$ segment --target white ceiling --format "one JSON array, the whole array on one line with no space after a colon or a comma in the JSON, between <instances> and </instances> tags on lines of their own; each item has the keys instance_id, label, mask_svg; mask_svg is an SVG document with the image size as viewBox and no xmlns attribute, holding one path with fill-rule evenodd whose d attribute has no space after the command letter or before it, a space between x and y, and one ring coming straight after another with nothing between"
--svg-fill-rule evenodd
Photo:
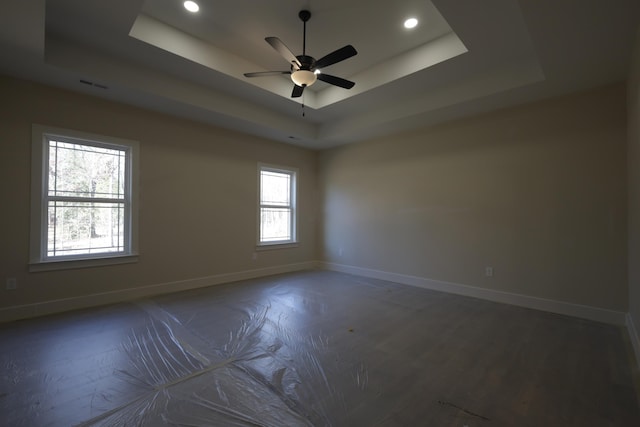
<instances>
[{"instance_id":1,"label":"white ceiling","mask_svg":"<svg viewBox=\"0 0 640 427\"><path fill-rule=\"evenodd\" d=\"M640 19L639 0L399 0L389 1L339 0L199 0L200 12L193 15L184 9L180 0L31 0L0 3L0 73L21 77L310 148L321 149L397 132L529 101L585 89L626 79L633 42ZM243 72L289 69L287 62L263 40L268 36L278 37L297 55L302 53L302 24L297 15L300 9L309 9L313 15L307 25L307 54L319 58L349 43L356 47L358 55L322 71L357 82L351 91L319 82L306 89L303 98L291 99L292 83L287 75L246 79ZM416 16L421 24L410 32L401 25L408 16ZM304 118L300 102L305 104Z\"/></svg>"}]
</instances>

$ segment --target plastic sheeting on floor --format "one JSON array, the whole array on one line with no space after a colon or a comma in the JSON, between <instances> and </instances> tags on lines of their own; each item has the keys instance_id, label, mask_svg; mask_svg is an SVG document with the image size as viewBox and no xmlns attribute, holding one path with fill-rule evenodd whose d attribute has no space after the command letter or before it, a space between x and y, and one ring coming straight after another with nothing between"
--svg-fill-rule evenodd
<instances>
[{"instance_id":1,"label":"plastic sheeting on floor","mask_svg":"<svg viewBox=\"0 0 640 427\"><path fill-rule=\"evenodd\" d=\"M352 366L345 376L337 377L331 374L343 369L340 357L323 334L305 334L290 326L291 306L284 310L281 303L273 304L268 298L257 303L245 303L230 307L212 306L193 311L192 305L176 306L169 310L153 302L144 302L129 308L125 316L133 325L116 318L121 307L100 313L96 319L81 315L61 330L55 329L48 334L46 328L38 335L45 343L31 343L40 350L43 363L24 364L32 355L27 344L24 355L19 349L12 358L3 357L3 381L13 382L18 392L3 396L2 416L10 425L147 426L173 425L182 426L312 426L332 424L332 416L346 410L345 393L356 393L367 386L367 369L362 363ZM74 387L85 390L86 394L60 393ZM103 336L103 328L111 328L116 323L119 327ZM91 338L95 332L100 339Z\"/></svg>"},{"instance_id":2,"label":"plastic sheeting on floor","mask_svg":"<svg viewBox=\"0 0 640 427\"><path fill-rule=\"evenodd\" d=\"M115 426L126 427L186 426L456 426L573 426L640 425L640 416L624 341L617 327L500 304L331 272L303 272L172 294L145 300L0 325L0 426L22 427Z\"/></svg>"}]
</instances>

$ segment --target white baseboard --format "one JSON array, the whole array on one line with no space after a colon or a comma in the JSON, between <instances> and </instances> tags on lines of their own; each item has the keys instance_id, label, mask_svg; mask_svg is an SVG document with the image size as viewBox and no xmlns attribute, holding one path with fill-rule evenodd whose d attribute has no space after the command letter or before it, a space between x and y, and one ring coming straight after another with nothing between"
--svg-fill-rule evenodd
<instances>
[{"instance_id":1,"label":"white baseboard","mask_svg":"<svg viewBox=\"0 0 640 427\"><path fill-rule=\"evenodd\" d=\"M634 350L637 365L640 370L640 336L638 335L638 331L635 326L634 320L629 312L626 316L626 323L627 329L632 346Z\"/></svg>"},{"instance_id":2,"label":"white baseboard","mask_svg":"<svg viewBox=\"0 0 640 427\"><path fill-rule=\"evenodd\" d=\"M109 304L168 293L222 284L232 282L303 270L322 269L369 277L418 287L467 296L587 319L611 324L627 326L640 366L640 341L636 330L629 314L600 308L492 290L448 282L407 275L326 262L312 261L223 274L134 288L42 302L30 304L0 308L0 322L4 322L62 312L77 309Z\"/></svg>"},{"instance_id":3,"label":"white baseboard","mask_svg":"<svg viewBox=\"0 0 640 427\"><path fill-rule=\"evenodd\" d=\"M0 308L0 322L4 322L62 312L77 309L110 304L163 294L216 285L238 281L303 270L315 269L319 266L317 262L314 261L229 273L178 281L170 282L141 287L61 299L23 305Z\"/></svg>"},{"instance_id":4,"label":"white baseboard","mask_svg":"<svg viewBox=\"0 0 640 427\"><path fill-rule=\"evenodd\" d=\"M473 297L486 300L503 303L585 319L622 326L626 325L626 313L594 307L512 293L505 292L454 283L395 273L325 262L319 265L324 269L389 281L439 291Z\"/></svg>"}]
</instances>

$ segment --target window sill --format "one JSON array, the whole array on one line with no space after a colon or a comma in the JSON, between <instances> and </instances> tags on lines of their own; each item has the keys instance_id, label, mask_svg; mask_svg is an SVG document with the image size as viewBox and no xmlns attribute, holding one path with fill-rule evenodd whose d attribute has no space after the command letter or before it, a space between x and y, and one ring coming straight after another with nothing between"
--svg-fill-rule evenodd
<instances>
[{"instance_id":1,"label":"window sill","mask_svg":"<svg viewBox=\"0 0 640 427\"><path fill-rule=\"evenodd\" d=\"M63 270L97 267L112 265L132 263L138 262L138 257L137 253L132 255L128 255L106 256L101 258L81 259L77 259L59 260L51 261L33 262L29 264L29 272L37 272Z\"/></svg>"},{"instance_id":2,"label":"window sill","mask_svg":"<svg viewBox=\"0 0 640 427\"><path fill-rule=\"evenodd\" d=\"M285 243L270 243L258 244L256 247L256 251L272 250L279 249L297 248L300 244L297 242L289 242Z\"/></svg>"}]
</instances>

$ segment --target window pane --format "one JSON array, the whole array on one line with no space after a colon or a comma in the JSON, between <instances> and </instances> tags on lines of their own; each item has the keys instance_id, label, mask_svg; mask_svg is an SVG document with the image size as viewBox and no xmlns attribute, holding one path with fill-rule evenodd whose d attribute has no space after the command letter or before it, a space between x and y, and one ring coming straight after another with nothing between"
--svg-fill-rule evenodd
<instances>
[{"instance_id":1,"label":"window pane","mask_svg":"<svg viewBox=\"0 0 640 427\"><path fill-rule=\"evenodd\" d=\"M261 208L261 230L260 242L268 242L288 240L292 240L291 231L291 210L287 208Z\"/></svg>"},{"instance_id":2,"label":"window pane","mask_svg":"<svg viewBox=\"0 0 640 427\"><path fill-rule=\"evenodd\" d=\"M49 145L49 181L48 196L62 196L124 199L125 151L116 149L110 149L50 140Z\"/></svg>"},{"instance_id":3,"label":"window pane","mask_svg":"<svg viewBox=\"0 0 640 427\"><path fill-rule=\"evenodd\" d=\"M86 254L120 252L124 251L124 204L120 203L63 202L57 201L50 201L48 207L48 244L47 257Z\"/></svg>"},{"instance_id":4,"label":"window pane","mask_svg":"<svg viewBox=\"0 0 640 427\"><path fill-rule=\"evenodd\" d=\"M261 204L275 205L280 206L290 206L290 175L285 173L280 173L268 171L261 171Z\"/></svg>"}]
</instances>

